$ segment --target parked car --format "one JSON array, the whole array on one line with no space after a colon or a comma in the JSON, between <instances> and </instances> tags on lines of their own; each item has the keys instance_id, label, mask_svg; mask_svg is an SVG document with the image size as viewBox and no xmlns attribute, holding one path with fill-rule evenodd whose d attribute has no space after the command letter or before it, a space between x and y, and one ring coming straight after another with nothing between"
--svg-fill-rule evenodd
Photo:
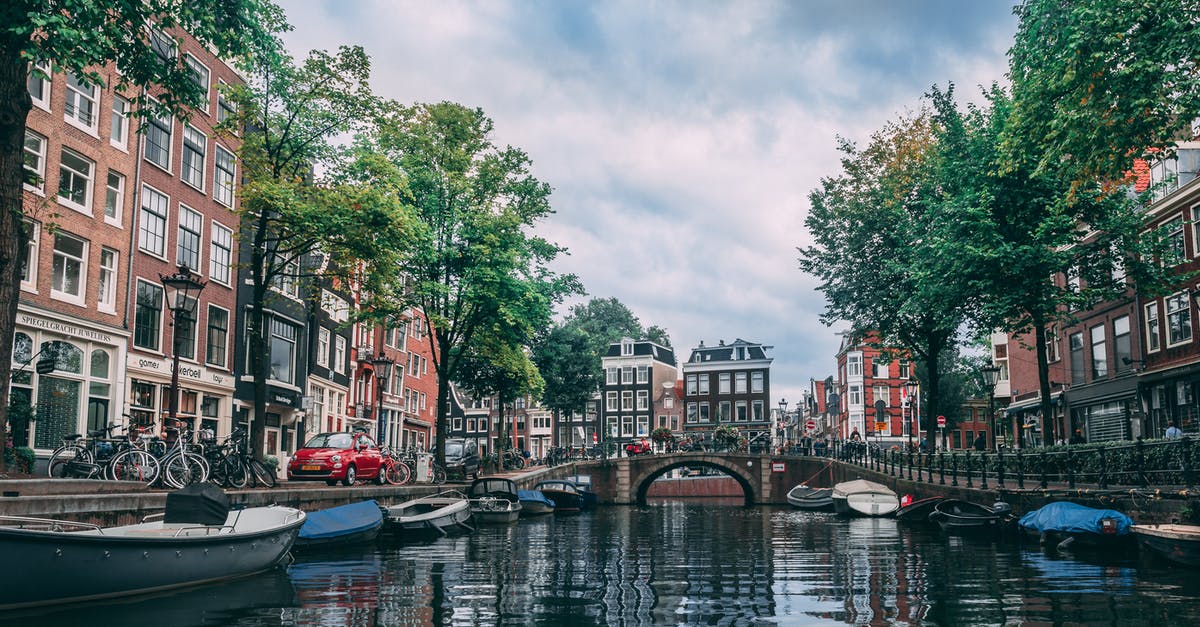
<instances>
[{"instance_id":1,"label":"parked car","mask_svg":"<svg viewBox=\"0 0 1200 627\"><path fill-rule=\"evenodd\" d=\"M461 438L451 438L446 440L444 457L447 473L458 474L465 478L469 476L473 479L478 479L481 462L478 446L475 441Z\"/></svg>"},{"instance_id":2,"label":"parked car","mask_svg":"<svg viewBox=\"0 0 1200 627\"><path fill-rule=\"evenodd\" d=\"M636 455L649 454L653 452L652 446L649 440L643 438L643 439L630 442L625 446L625 450L628 455L632 456Z\"/></svg>"},{"instance_id":3,"label":"parked car","mask_svg":"<svg viewBox=\"0 0 1200 627\"><path fill-rule=\"evenodd\" d=\"M290 481L321 480L332 486L341 481L345 486L353 485L357 480L372 479L381 484L386 481L381 471L382 452L370 437L363 433L334 432L319 434L311 438L289 461L287 470Z\"/></svg>"}]
</instances>

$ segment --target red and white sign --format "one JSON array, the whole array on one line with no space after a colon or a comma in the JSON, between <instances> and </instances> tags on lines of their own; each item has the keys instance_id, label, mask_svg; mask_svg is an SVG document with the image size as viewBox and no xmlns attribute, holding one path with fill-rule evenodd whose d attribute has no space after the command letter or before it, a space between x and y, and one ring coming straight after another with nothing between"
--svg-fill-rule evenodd
<instances>
[{"instance_id":1,"label":"red and white sign","mask_svg":"<svg viewBox=\"0 0 1200 627\"><path fill-rule=\"evenodd\" d=\"M805 428L809 431L815 431L817 427L815 420L808 420L805 424Z\"/></svg>"},{"instance_id":2,"label":"red and white sign","mask_svg":"<svg viewBox=\"0 0 1200 627\"><path fill-rule=\"evenodd\" d=\"M783 462L772 462L772 472L782 473L786 471L786 464Z\"/></svg>"},{"instance_id":3,"label":"red and white sign","mask_svg":"<svg viewBox=\"0 0 1200 627\"><path fill-rule=\"evenodd\" d=\"M944 428L946 425L946 417L943 415L938 415L937 418L937 426L940 428Z\"/></svg>"}]
</instances>

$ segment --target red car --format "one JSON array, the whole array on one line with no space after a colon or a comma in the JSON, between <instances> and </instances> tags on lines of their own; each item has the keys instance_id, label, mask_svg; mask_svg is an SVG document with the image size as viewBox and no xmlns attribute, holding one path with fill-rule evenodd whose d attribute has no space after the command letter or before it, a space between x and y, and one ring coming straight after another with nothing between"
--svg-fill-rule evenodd
<instances>
[{"instance_id":1,"label":"red car","mask_svg":"<svg viewBox=\"0 0 1200 627\"><path fill-rule=\"evenodd\" d=\"M329 485L335 485L339 480L347 487L362 479L373 479L380 484L385 483L385 475L381 471L382 454L379 447L364 433L335 432L316 435L307 442L304 447L298 450L288 463L288 477L289 481L323 480Z\"/></svg>"},{"instance_id":2,"label":"red car","mask_svg":"<svg viewBox=\"0 0 1200 627\"><path fill-rule=\"evenodd\" d=\"M625 449L628 455L632 456L636 455L649 454L653 452L651 443L645 439L634 441L626 445Z\"/></svg>"}]
</instances>

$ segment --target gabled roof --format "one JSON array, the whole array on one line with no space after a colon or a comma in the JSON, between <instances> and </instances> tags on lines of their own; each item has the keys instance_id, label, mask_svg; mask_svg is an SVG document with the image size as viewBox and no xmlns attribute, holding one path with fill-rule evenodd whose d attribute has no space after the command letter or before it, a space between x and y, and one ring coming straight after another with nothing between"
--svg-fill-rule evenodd
<instances>
[{"instance_id":1,"label":"gabled roof","mask_svg":"<svg viewBox=\"0 0 1200 627\"><path fill-rule=\"evenodd\" d=\"M632 340L624 337L621 341L610 344L603 357L622 357L622 344L631 342L633 346L633 356L649 356L657 361L674 366L676 362L673 348L661 346L650 340Z\"/></svg>"},{"instance_id":2,"label":"gabled roof","mask_svg":"<svg viewBox=\"0 0 1200 627\"><path fill-rule=\"evenodd\" d=\"M689 359L689 363L704 362L759 360L770 359L765 352L774 347L750 342L739 338L727 345L722 341L716 346L705 347L702 342L699 347L694 348ZM738 359L739 352L742 357Z\"/></svg>"}]
</instances>

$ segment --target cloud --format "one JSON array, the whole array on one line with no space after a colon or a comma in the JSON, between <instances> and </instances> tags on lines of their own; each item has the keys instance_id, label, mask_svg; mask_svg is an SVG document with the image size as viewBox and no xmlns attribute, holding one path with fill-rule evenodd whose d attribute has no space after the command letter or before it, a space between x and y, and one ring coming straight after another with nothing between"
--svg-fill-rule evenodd
<instances>
[{"instance_id":1,"label":"cloud","mask_svg":"<svg viewBox=\"0 0 1200 627\"><path fill-rule=\"evenodd\" d=\"M297 57L308 49L361 43L373 58L373 86L378 94L403 102L453 101L482 108L495 122L495 141L528 151L538 177L552 185L556 214L539 227L539 233L571 250L555 267L579 275L591 295L619 298L643 321L667 328L682 359L697 343L741 338L774 346L773 390L776 396L798 397L809 378L822 379L833 371L839 337L817 320L825 306L815 280L798 272L796 247L809 243L803 227L808 192L839 169L836 136L861 141L888 120L915 106L932 84L958 83L960 97L978 100L976 86L1003 80L1015 22L1008 2L830 0L729 2L429 2L287 0L283 5L296 29L286 40Z\"/></svg>"}]
</instances>

